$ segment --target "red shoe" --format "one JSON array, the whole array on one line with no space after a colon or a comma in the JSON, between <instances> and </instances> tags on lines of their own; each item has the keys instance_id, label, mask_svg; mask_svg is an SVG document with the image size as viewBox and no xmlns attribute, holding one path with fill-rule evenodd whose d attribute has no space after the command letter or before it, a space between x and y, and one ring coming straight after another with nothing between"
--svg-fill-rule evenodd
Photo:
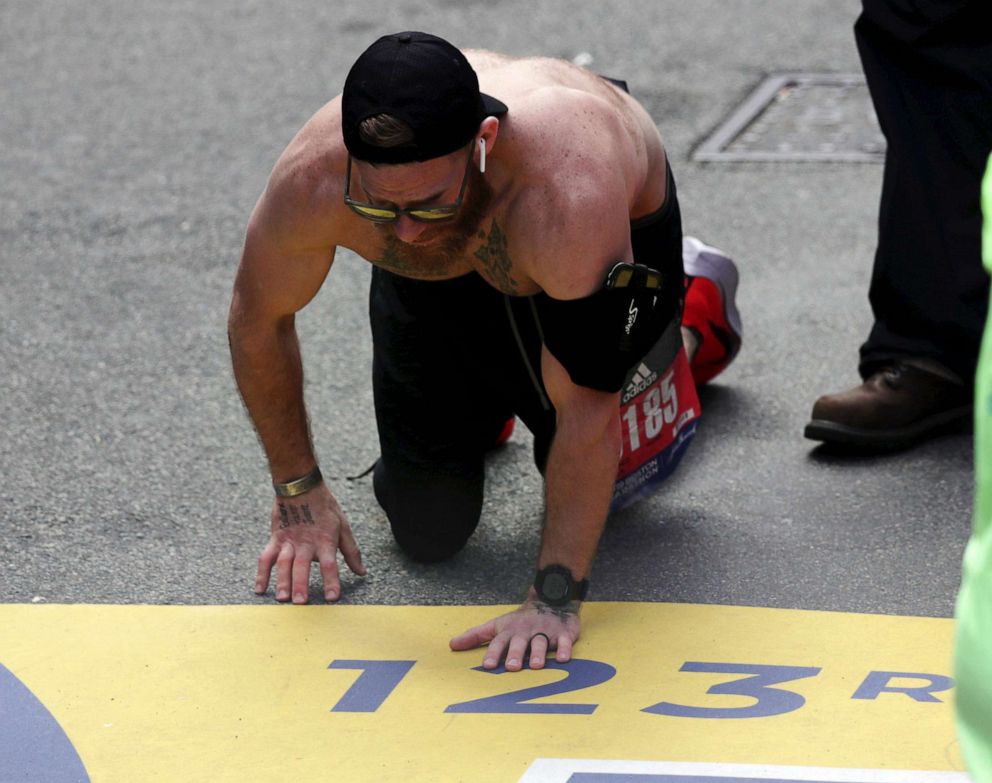
<instances>
[{"instance_id":1,"label":"red shoe","mask_svg":"<svg viewBox=\"0 0 992 783\"><path fill-rule=\"evenodd\" d=\"M687 236L683 240L683 264L688 279L682 326L691 330L698 341L698 346L690 365L693 378L697 386L707 383L729 365L740 349L742 331L741 318L735 302L739 274L734 263L724 252L706 245L696 238Z\"/></svg>"},{"instance_id":2,"label":"red shoe","mask_svg":"<svg viewBox=\"0 0 992 783\"><path fill-rule=\"evenodd\" d=\"M493 448L500 446L507 442L510 438L514 430L516 417L512 415L506 422L504 426L493 445Z\"/></svg>"}]
</instances>

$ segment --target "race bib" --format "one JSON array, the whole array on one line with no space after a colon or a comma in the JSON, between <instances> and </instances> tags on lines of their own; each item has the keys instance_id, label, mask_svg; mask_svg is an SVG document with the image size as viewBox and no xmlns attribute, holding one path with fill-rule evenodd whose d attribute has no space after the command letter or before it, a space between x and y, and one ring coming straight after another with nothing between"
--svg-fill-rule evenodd
<instances>
[{"instance_id":1,"label":"race bib","mask_svg":"<svg viewBox=\"0 0 992 783\"><path fill-rule=\"evenodd\" d=\"M654 492L676 468L695 432L702 413L677 322L628 375L622 390L620 411L621 419L622 447L618 474L611 503L611 511L617 511Z\"/></svg>"}]
</instances>

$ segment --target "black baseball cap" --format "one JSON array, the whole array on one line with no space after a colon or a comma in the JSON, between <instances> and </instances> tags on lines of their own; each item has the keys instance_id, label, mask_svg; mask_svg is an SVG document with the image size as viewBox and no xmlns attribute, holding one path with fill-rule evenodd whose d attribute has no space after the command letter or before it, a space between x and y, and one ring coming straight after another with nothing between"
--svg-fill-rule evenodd
<instances>
[{"instance_id":1,"label":"black baseball cap","mask_svg":"<svg viewBox=\"0 0 992 783\"><path fill-rule=\"evenodd\" d=\"M374 163L397 164L428 160L454 152L468 143L485 117L503 115L509 110L501 101L480 92L477 75L463 54L450 43L436 36L422 32L408 31L384 36L371 45L355 62L346 79L342 99L342 127L346 147L353 158ZM369 144L362 139L359 130L361 121L378 114L389 114L409 125L415 134L412 143L397 147L385 148Z\"/></svg>"}]
</instances>

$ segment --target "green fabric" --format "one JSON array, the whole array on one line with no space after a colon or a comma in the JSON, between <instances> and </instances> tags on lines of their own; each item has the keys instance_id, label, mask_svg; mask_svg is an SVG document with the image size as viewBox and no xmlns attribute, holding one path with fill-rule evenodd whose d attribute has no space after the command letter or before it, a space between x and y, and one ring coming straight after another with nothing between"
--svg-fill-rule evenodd
<instances>
[{"instance_id":1,"label":"green fabric","mask_svg":"<svg viewBox=\"0 0 992 783\"><path fill-rule=\"evenodd\" d=\"M975 451L976 493L972 535L965 552L962 584L956 607L955 675L957 680L956 711L958 733L967 767L975 783L992 783L992 318L986 324L976 377L975 400ZM992 156L990 156L982 188L982 205L984 220L982 257L986 270L992 272Z\"/></svg>"}]
</instances>

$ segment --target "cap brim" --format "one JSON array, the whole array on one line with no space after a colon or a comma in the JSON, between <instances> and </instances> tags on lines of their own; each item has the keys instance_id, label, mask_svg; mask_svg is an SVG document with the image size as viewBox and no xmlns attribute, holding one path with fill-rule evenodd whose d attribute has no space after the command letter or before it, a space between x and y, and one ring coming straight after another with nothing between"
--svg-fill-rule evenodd
<instances>
[{"instance_id":1,"label":"cap brim","mask_svg":"<svg viewBox=\"0 0 992 783\"><path fill-rule=\"evenodd\" d=\"M484 93L480 93L483 105L485 116L502 116L508 112L508 108L504 103L493 97Z\"/></svg>"}]
</instances>

